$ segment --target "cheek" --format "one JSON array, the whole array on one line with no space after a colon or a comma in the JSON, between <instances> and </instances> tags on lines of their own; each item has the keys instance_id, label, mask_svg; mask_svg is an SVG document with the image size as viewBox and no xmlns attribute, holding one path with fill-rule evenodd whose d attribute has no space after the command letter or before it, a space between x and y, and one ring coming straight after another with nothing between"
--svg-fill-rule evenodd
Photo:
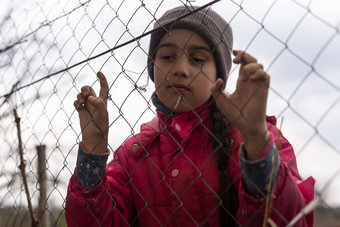
<instances>
[{"instance_id":1,"label":"cheek","mask_svg":"<svg viewBox=\"0 0 340 227\"><path fill-rule=\"evenodd\" d=\"M155 67L154 70L154 84L156 89L157 89L164 84L165 78L164 73L159 69Z\"/></svg>"},{"instance_id":2,"label":"cheek","mask_svg":"<svg viewBox=\"0 0 340 227\"><path fill-rule=\"evenodd\" d=\"M170 66L160 61L159 61L156 59L154 63L153 69L154 73L154 75L156 74L161 76L163 79L165 76L168 72Z\"/></svg>"},{"instance_id":3,"label":"cheek","mask_svg":"<svg viewBox=\"0 0 340 227\"><path fill-rule=\"evenodd\" d=\"M216 82L217 76L217 71L215 65L211 66L210 66L203 68L203 74L206 78L207 81L209 81L209 83L214 84L215 80Z\"/></svg>"},{"instance_id":4,"label":"cheek","mask_svg":"<svg viewBox=\"0 0 340 227\"><path fill-rule=\"evenodd\" d=\"M209 89L215 84L217 78L216 75L216 71L214 70L210 70L212 71L206 71L199 76L199 82L198 82L202 88Z\"/></svg>"}]
</instances>

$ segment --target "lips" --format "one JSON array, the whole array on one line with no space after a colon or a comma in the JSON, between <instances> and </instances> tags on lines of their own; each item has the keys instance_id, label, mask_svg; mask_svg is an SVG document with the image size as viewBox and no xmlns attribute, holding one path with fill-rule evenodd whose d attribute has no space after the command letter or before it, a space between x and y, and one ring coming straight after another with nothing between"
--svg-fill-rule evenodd
<instances>
[{"instance_id":1,"label":"lips","mask_svg":"<svg viewBox=\"0 0 340 227\"><path fill-rule=\"evenodd\" d=\"M180 84L173 84L169 87L171 88L182 94L183 93L187 92L189 90L187 86Z\"/></svg>"}]
</instances>

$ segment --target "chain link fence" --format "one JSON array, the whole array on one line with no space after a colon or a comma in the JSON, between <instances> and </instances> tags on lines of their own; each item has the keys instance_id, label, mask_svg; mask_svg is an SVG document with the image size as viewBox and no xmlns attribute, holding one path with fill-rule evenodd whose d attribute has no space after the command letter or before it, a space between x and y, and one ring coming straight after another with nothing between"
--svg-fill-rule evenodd
<instances>
[{"instance_id":1,"label":"chain link fence","mask_svg":"<svg viewBox=\"0 0 340 227\"><path fill-rule=\"evenodd\" d=\"M78 146L81 139L78 115L73 106L73 102L83 85L91 85L95 90L99 91L99 82L96 77L96 72L103 71L107 77L110 88L110 99L108 103L110 118L110 132L109 139L112 150L118 147L130 136L139 132L140 125L156 116L150 97L154 91L153 83L148 79L146 64L149 37L154 21L168 9L181 5L195 5L211 7L230 22L234 35L234 48L248 51L259 59L271 77L270 91L268 105L268 115L275 115L281 123L281 130L294 147L300 173L304 179L311 175L316 179L316 190L321 202L316 209L315 226L340 226L340 119L340 32L340 2L328 0L280 0L262 1L258 0L188 1L145 1L141 0L93 1L60 0L50 1L18 1L4 1L1 11L0 26L0 220L0 226L31 226L32 218L38 220L41 226L66 226L64 212L68 181L74 171ZM238 74L237 66L233 66L226 90L234 91Z\"/></svg>"}]
</instances>

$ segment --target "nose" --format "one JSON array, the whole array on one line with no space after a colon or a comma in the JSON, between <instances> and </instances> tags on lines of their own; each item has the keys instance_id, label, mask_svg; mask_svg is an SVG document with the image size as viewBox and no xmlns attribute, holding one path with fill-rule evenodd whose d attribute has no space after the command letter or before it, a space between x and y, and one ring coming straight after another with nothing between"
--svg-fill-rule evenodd
<instances>
[{"instance_id":1,"label":"nose","mask_svg":"<svg viewBox=\"0 0 340 227\"><path fill-rule=\"evenodd\" d=\"M184 52L177 60L172 69L172 73L171 74L175 76L186 77L190 76L189 75L189 66L186 54Z\"/></svg>"}]
</instances>

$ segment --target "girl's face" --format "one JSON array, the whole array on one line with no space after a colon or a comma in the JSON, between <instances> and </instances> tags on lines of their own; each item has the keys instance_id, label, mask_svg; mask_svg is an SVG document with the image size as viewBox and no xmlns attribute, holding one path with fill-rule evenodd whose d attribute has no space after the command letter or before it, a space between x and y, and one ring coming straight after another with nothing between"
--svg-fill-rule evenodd
<instances>
[{"instance_id":1,"label":"girl's face","mask_svg":"<svg viewBox=\"0 0 340 227\"><path fill-rule=\"evenodd\" d=\"M213 85L217 77L216 63L208 43L198 35L187 29L175 29L171 31L171 35L165 33L160 42L155 56L154 69L154 82L157 95L162 102L170 109L177 113L187 112L204 104L210 98L211 94L210 89ZM178 103L180 96L184 98ZM177 108L173 108L177 105Z\"/></svg>"}]
</instances>

